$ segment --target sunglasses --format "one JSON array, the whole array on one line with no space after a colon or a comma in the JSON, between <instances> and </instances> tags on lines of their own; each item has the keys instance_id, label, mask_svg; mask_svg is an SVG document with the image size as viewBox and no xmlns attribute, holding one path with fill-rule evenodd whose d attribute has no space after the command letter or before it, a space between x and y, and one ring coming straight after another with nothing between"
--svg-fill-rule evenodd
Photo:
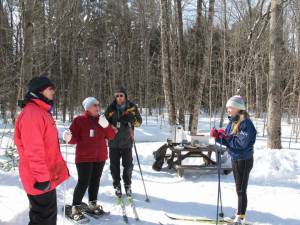
<instances>
[{"instance_id":1,"label":"sunglasses","mask_svg":"<svg viewBox=\"0 0 300 225\"><path fill-rule=\"evenodd\" d=\"M100 106L100 104L93 104L94 107L96 107Z\"/></svg>"},{"instance_id":2,"label":"sunglasses","mask_svg":"<svg viewBox=\"0 0 300 225\"><path fill-rule=\"evenodd\" d=\"M118 94L114 96L117 98L123 98L125 96L122 94Z\"/></svg>"}]
</instances>

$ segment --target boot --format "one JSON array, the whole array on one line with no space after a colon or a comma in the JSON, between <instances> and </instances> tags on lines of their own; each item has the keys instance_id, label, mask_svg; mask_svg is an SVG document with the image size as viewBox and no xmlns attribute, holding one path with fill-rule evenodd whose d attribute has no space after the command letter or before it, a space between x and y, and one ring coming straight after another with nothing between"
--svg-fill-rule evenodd
<instances>
[{"instance_id":1,"label":"boot","mask_svg":"<svg viewBox=\"0 0 300 225\"><path fill-rule=\"evenodd\" d=\"M88 218L85 217L82 211L82 209L80 205L75 205L71 207L73 208L72 209L71 213L70 218L80 224L83 223L87 223L89 221Z\"/></svg>"},{"instance_id":2,"label":"boot","mask_svg":"<svg viewBox=\"0 0 300 225\"><path fill-rule=\"evenodd\" d=\"M127 196L130 197L132 196L132 192L131 185L125 185L125 191Z\"/></svg>"},{"instance_id":3,"label":"boot","mask_svg":"<svg viewBox=\"0 0 300 225\"><path fill-rule=\"evenodd\" d=\"M120 198L121 196L122 198L122 193L121 186L116 186L115 189L115 195Z\"/></svg>"},{"instance_id":4,"label":"boot","mask_svg":"<svg viewBox=\"0 0 300 225\"><path fill-rule=\"evenodd\" d=\"M245 223L245 217L240 215L236 215L236 216L233 222L234 225L244 225Z\"/></svg>"},{"instance_id":5,"label":"boot","mask_svg":"<svg viewBox=\"0 0 300 225\"><path fill-rule=\"evenodd\" d=\"M106 214L106 212L104 211L102 206L97 204L97 200L93 200L95 201L90 201L88 205L88 210L87 208L86 213L91 214L98 216L101 216Z\"/></svg>"}]
</instances>

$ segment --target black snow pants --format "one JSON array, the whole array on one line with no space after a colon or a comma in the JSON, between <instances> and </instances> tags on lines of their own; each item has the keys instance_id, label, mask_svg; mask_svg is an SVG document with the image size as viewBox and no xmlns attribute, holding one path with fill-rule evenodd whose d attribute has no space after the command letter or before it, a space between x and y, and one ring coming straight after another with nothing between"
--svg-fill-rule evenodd
<instances>
[{"instance_id":1,"label":"black snow pants","mask_svg":"<svg viewBox=\"0 0 300 225\"><path fill-rule=\"evenodd\" d=\"M236 190L238 198L238 208L237 215L244 215L246 214L247 204L248 203L247 196L247 189L250 172L253 167L253 156L252 158L245 160L232 160L232 165L234 177L236 185Z\"/></svg>"},{"instance_id":2,"label":"black snow pants","mask_svg":"<svg viewBox=\"0 0 300 225\"><path fill-rule=\"evenodd\" d=\"M120 165L120 161L122 158L123 174L123 181L125 186L127 186L131 185L131 180L133 168L132 148L110 148L110 167L111 173L113 180L113 186L115 187L120 186L121 177L120 172L121 174Z\"/></svg>"},{"instance_id":3,"label":"black snow pants","mask_svg":"<svg viewBox=\"0 0 300 225\"><path fill-rule=\"evenodd\" d=\"M51 191L44 194L38 195L27 195L30 203L29 218L30 220L28 225L56 225L57 219L57 198L56 191L55 189Z\"/></svg>"},{"instance_id":4,"label":"black snow pants","mask_svg":"<svg viewBox=\"0 0 300 225\"><path fill-rule=\"evenodd\" d=\"M99 189L100 181L105 163L105 161L101 161L103 162L89 162L77 163L76 166L78 174L78 181L73 194L73 201L72 205L80 205L87 189L88 189L89 201L93 201L97 200L97 197Z\"/></svg>"}]
</instances>

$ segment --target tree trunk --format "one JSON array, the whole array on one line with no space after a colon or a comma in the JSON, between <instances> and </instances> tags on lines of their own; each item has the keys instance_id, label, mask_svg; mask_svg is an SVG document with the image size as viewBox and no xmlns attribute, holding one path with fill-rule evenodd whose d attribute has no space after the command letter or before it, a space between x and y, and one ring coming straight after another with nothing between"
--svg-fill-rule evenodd
<instances>
[{"instance_id":1,"label":"tree trunk","mask_svg":"<svg viewBox=\"0 0 300 225\"><path fill-rule=\"evenodd\" d=\"M281 84L282 70L282 66L283 42L283 17L281 1L279 0L272 0L271 5L270 34L269 73L269 85L268 96L269 100L268 107L268 122L267 126L268 138L267 144L269 149L282 149L281 140L281 124L282 110L281 106L282 94Z\"/></svg>"},{"instance_id":2,"label":"tree trunk","mask_svg":"<svg viewBox=\"0 0 300 225\"><path fill-rule=\"evenodd\" d=\"M262 89L263 77L261 73L261 66L260 62L261 58L259 54L255 54L254 58L255 62L255 94L256 92L255 99L255 113L256 118L260 118L263 110L262 109Z\"/></svg>"},{"instance_id":3,"label":"tree trunk","mask_svg":"<svg viewBox=\"0 0 300 225\"><path fill-rule=\"evenodd\" d=\"M298 51L297 54L297 59L298 59L295 66L295 70L293 76L293 85L292 94L290 98L289 107L289 112L288 110L289 116L293 116L292 117L296 115L297 105L297 95L299 95L299 88L300 68L300 24L300 2L296 0L295 2L294 0L295 14L296 14L295 17L297 25L297 35L298 33L297 46Z\"/></svg>"},{"instance_id":4,"label":"tree trunk","mask_svg":"<svg viewBox=\"0 0 300 225\"><path fill-rule=\"evenodd\" d=\"M177 56L178 60L177 71L177 93L179 104L179 116L178 114L179 124L182 125L185 129L185 119L184 115L185 109L185 93L184 62L184 55L183 50L184 46L183 31L182 10L182 0L176 0L176 11L177 11L176 15L177 35L177 48L178 52Z\"/></svg>"},{"instance_id":5,"label":"tree trunk","mask_svg":"<svg viewBox=\"0 0 300 225\"><path fill-rule=\"evenodd\" d=\"M207 75L207 71L209 70L209 66L210 62L209 55L212 37L212 31L214 12L214 8L215 0L209 0L209 8L207 26L207 40L204 39L204 25L203 18L201 13L202 9L202 1L198 0L197 11L197 20L196 37L199 42L197 46L197 51L201 51L201 47L203 52L201 52L199 58L197 72L197 76L194 92L195 90L195 94L192 104L192 108L191 112L189 128L191 132L194 136L197 132L198 126L198 120L202 99L203 91ZM201 46L201 41L203 42L204 46Z\"/></svg>"},{"instance_id":6,"label":"tree trunk","mask_svg":"<svg viewBox=\"0 0 300 225\"><path fill-rule=\"evenodd\" d=\"M173 92L171 72L170 63L169 42L169 24L168 11L169 13L168 6L168 1L166 0L160 0L161 33L161 69L163 80L164 93L165 99L165 103L167 107L169 118L169 123L170 125L174 125L176 120L176 114L174 97Z\"/></svg>"},{"instance_id":7,"label":"tree trunk","mask_svg":"<svg viewBox=\"0 0 300 225\"><path fill-rule=\"evenodd\" d=\"M24 17L23 26L24 46L22 62L21 68L20 87L21 92L20 92L18 97L20 97L24 94L23 91L24 83L28 80L32 78L33 58L32 60L33 52L33 35L34 31L33 24L33 12L35 1L31 0L24 0L23 5L23 19Z\"/></svg>"},{"instance_id":8,"label":"tree trunk","mask_svg":"<svg viewBox=\"0 0 300 225\"><path fill-rule=\"evenodd\" d=\"M226 38L227 32L227 7L226 0L223 0L224 14L224 16L223 21L224 25L223 30L224 28L223 35L223 51L222 70L222 105L220 118L220 122L219 127L223 127L225 110L227 97L226 94L226 85L227 67L227 42Z\"/></svg>"}]
</instances>

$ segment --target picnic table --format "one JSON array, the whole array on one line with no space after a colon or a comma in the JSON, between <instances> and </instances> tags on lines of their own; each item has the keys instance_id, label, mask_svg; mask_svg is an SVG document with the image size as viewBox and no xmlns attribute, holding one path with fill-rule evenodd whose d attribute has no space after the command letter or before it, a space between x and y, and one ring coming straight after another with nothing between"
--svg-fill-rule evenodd
<instances>
[{"instance_id":1,"label":"picnic table","mask_svg":"<svg viewBox=\"0 0 300 225\"><path fill-rule=\"evenodd\" d=\"M177 171L178 176L182 177L185 169L193 169L217 171L218 167L217 166L217 162L211 158L212 153L217 151L215 145L196 145L194 146L189 143L185 144L172 143L171 141L168 141L167 147L171 150L171 154L166 154L166 158L169 170L173 168ZM203 164L183 165L183 161L188 158L195 158L194 157L203 158ZM225 174L225 175L229 174L232 170L231 166L221 164L221 173ZM223 154L228 150L224 147L218 145L218 151L221 151L221 154Z\"/></svg>"}]
</instances>

